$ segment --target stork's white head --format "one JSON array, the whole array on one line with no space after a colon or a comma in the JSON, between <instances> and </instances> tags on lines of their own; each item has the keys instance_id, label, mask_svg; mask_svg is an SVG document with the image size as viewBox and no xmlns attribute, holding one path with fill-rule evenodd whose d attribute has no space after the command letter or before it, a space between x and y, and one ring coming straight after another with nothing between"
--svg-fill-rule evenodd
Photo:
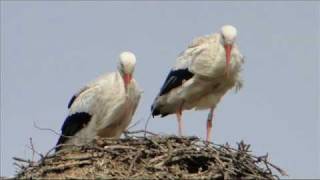
<instances>
[{"instance_id":1,"label":"stork's white head","mask_svg":"<svg viewBox=\"0 0 320 180\"><path fill-rule=\"evenodd\" d=\"M235 41L237 35L237 31L235 27L231 25L225 25L223 26L222 26L221 30L221 34L223 38L224 42L224 44L233 44Z\"/></svg>"},{"instance_id":2,"label":"stork's white head","mask_svg":"<svg viewBox=\"0 0 320 180\"><path fill-rule=\"evenodd\" d=\"M118 68L124 80L125 84L126 88L128 84L130 84L135 67L136 62L136 58L134 54L130 52L126 51L128 52L122 52L119 57L119 64Z\"/></svg>"},{"instance_id":3,"label":"stork's white head","mask_svg":"<svg viewBox=\"0 0 320 180\"><path fill-rule=\"evenodd\" d=\"M222 42L225 49L226 55L226 69L225 69L227 77L228 77L229 73L229 67L231 56L231 51L237 35L237 31L236 28L230 25L225 25L221 28L221 32Z\"/></svg>"}]
</instances>

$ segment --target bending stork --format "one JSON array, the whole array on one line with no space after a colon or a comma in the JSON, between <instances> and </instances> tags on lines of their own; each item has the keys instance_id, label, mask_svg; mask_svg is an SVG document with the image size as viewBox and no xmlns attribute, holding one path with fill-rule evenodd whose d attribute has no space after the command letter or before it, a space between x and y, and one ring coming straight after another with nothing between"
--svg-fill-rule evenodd
<instances>
[{"instance_id":1,"label":"bending stork","mask_svg":"<svg viewBox=\"0 0 320 180\"><path fill-rule=\"evenodd\" d=\"M76 144L78 145L90 142L97 136L102 137L119 138L122 133L128 126L134 114L140 99L141 91L136 82L133 78L133 74L136 62L136 59L134 54L130 52L124 52L120 54L120 60L118 66L118 71L101 76L96 80L88 84L72 97L68 105L69 110L69 114L62 126L62 135L58 140L57 145L64 144ZM56 151L62 148L57 147Z\"/></svg>"},{"instance_id":2,"label":"bending stork","mask_svg":"<svg viewBox=\"0 0 320 180\"><path fill-rule=\"evenodd\" d=\"M153 116L161 115L161 117L175 113L177 117L179 127L178 130L179 135L182 135L182 111L185 110L196 109L194 110L210 109L207 120L207 128L206 139L208 142L211 138L211 133L214 110L216 106L227 91L233 87L237 87L238 90L242 85L242 81L240 77L240 73L243 62L243 58L235 42L237 32L236 28L230 25L226 25L222 27L220 32L218 33L197 38L190 44L186 50L181 53L177 59L176 63L168 75L158 95L155 99L151 109Z\"/></svg>"}]
</instances>

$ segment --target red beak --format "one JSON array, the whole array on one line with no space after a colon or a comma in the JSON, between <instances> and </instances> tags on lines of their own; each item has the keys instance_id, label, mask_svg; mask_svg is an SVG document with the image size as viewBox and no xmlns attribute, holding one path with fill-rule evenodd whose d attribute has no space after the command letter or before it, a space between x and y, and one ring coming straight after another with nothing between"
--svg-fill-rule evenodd
<instances>
[{"instance_id":1,"label":"red beak","mask_svg":"<svg viewBox=\"0 0 320 180\"><path fill-rule=\"evenodd\" d=\"M124 77L124 81L126 89L129 83L130 84L132 78L131 74L125 74Z\"/></svg>"},{"instance_id":2,"label":"red beak","mask_svg":"<svg viewBox=\"0 0 320 180\"><path fill-rule=\"evenodd\" d=\"M229 67L231 56L231 52L232 46L231 44L228 44L224 45L224 46L226 54L226 67L225 72L228 78L229 76Z\"/></svg>"}]
</instances>

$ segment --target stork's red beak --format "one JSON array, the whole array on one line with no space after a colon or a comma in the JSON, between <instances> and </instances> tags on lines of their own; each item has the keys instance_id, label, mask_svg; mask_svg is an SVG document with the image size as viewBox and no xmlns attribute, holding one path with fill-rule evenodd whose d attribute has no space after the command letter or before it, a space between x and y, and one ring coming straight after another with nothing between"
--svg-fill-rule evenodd
<instances>
[{"instance_id":1,"label":"stork's red beak","mask_svg":"<svg viewBox=\"0 0 320 180\"><path fill-rule=\"evenodd\" d=\"M226 67L225 72L227 77L229 77L229 67L231 56L232 45L230 44L225 44L224 46L226 54Z\"/></svg>"},{"instance_id":2,"label":"stork's red beak","mask_svg":"<svg viewBox=\"0 0 320 180\"><path fill-rule=\"evenodd\" d=\"M130 83L132 78L132 75L130 74L125 74L124 77L124 81L126 89L127 87Z\"/></svg>"}]
</instances>

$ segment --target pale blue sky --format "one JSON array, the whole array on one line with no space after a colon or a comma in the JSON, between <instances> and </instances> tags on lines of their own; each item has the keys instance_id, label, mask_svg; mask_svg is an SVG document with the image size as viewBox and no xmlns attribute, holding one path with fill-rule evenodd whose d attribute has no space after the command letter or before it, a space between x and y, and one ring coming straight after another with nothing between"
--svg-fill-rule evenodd
<instances>
[{"instance_id":1,"label":"pale blue sky","mask_svg":"<svg viewBox=\"0 0 320 180\"><path fill-rule=\"evenodd\" d=\"M229 92L217 107L213 130L213 141L217 143L229 143L233 145L242 139L251 144L254 153L262 155L268 152L272 162L287 170L291 178L320 178L319 109L319 51L320 33L319 2L206 2L154 2L105 2L101 1L89 2L81 1L75 2L1 1L1 175L14 175L13 156L31 158L30 151L25 147L32 136L36 150L44 152L54 146L58 137L50 132L37 130L33 126L34 121L40 126L59 130L67 113L67 104L73 93L100 74L116 70L117 56L121 51L129 50L135 53L137 57L136 79L144 90L144 94L133 121L147 118L151 104L175 59L194 37L215 32L224 24L232 24L238 28L238 43L246 59L243 73L245 82L244 87L239 93ZM205 130L207 111L184 113L185 135L205 136ZM149 130L169 134L177 133L177 125L174 115L163 118L156 118L150 122ZM138 128L142 128L144 124L140 123Z\"/></svg>"}]
</instances>

